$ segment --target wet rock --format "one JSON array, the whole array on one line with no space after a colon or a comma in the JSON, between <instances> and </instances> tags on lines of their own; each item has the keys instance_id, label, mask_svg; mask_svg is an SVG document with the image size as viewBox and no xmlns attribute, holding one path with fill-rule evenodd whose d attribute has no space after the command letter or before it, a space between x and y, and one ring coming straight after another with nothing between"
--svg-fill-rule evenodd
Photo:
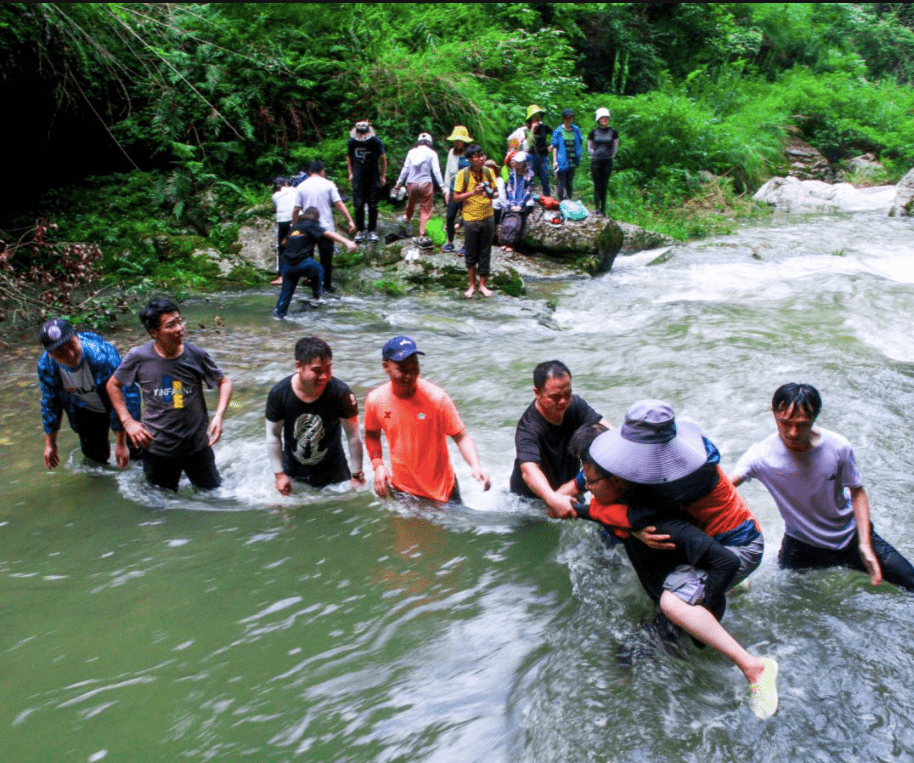
<instances>
[{"instance_id":1,"label":"wet rock","mask_svg":"<svg viewBox=\"0 0 914 763\"><path fill-rule=\"evenodd\" d=\"M866 211L887 212L891 207L896 191L896 186L880 186L856 188L848 183L829 184L818 180L800 180L795 177L775 177L766 182L753 197L755 201L771 204L784 211L799 213L832 212L851 212Z\"/></svg>"},{"instance_id":2,"label":"wet rock","mask_svg":"<svg viewBox=\"0 0 914 763\"><path fill-rule=\"evenodd\" d=\"M897 217L910 217L914 216L914 168L903 177L895 187L895 196L888 216Z\"/></svg>"},{"instance_id":3,"label":"wet rock","mask_svg":"<svg viewBox=\"0 0 914 763\"><path fill-rule=\"evenodd\" d=\"M624 255L634 254L643 251L676 245L677 241L669 236L644 229L636 225L622 222L616 224L621 228L624 237L620 253Z\"/></svg>"},{"instance_id":4,"label":"wet rock","mask_svg":"<svg viewBox=\"0 0 914 763\"><path fill-rule=\"evenodd\" d=\"M272 220L261 218L249 219L238 231L238 242L241 246L239 256L247 262L257 268L271 271L275 270L275 252L276 224Z\"/></svg>"},{"instance_id":5,"label":"wet rock","mask_svg":"<svg viewBox=\"0 0 914 763\"><path fill-rule=\"evenodd\" d=\"M588 266L587 270L594 273L609 272L616 256L622 247L624 238L623 231L613 219L590 214L586 219L578 221L563 220L560 212L545 210L538 206L528 215L523 252L541 253L554 257L579 259L583 256L592 260L592 266Z\"/></svg>"},{"instance_id":6,"label":"wet rock","mask_svg":"<svg viewBox=\"0 0 914 763\"><path fill-rule=\"evenodd\" d=\"M801 180L812 180L833 181L837 179L838 170L837 166L831 164L825 155L799 138L794 136L789 146L785 149L784 154L789 164L788 176L797 178Z\"/></svg>"}]
</instances>

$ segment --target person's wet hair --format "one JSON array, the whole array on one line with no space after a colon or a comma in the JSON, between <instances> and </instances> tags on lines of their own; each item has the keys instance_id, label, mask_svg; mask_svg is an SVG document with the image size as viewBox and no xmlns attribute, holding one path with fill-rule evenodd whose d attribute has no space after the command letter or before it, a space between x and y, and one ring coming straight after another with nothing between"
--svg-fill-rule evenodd
<instances>
[{"instance_id":1,"label":"person's wet hair","mask_svg":"<svg viewBox=\"0 0 914 763\"><path fill-rule=\"evenodd\" d=\"M308 170L310 174L318 174L326 168L322 160L316 159L310 163Z\"/></svg>"},{"instance_id":2,"label":"person's wet hair","mask_svg":"<svg viewBox=\"0 0 914 763\"><path fill-rule=\"evenodd\" d=\"M566 375L571 379L571 373L565 364L557 360L552 360L543 362L537 365L533 372L533 380L535 389L542 389L548 378L560 378Z\"/></svg>"},{"instance_id":3,"label":"person's wet hair","mask_svg":"<svg viewBox=\"0 0 914 763\"><path fill-rule=\"evenodd\" d=\"M156 298L149 301L145 307L139 312L139 319L146 330L158 330L160 327L160 319L161 315L175 312L181 313L179 307L173 302L169 300L161 298Z\"/></svg>"},{"instance_id":4,"label":"person's wet hair","mask_svg":"<svg viewBox=\"0 0 914 763\"><path fill-rule=\"evenodd\" d=\"M302 219L312 221L319 221L320 217L320 213L317 207L311 206L303 211L300 215L299 219Z\"/></svg>"},{"instance_id":5,"label":"person's wet hair","mask_svg":"<svg viewBox=\"0 0 914 763\"><path fill-rule=\"evenodd\" d=\"M772 410L776 413L795 407L813 418L817 418L822 406L820 394L812 385L795 383L789 383L783 385L776 390L772 399Z\"/></svg>"},{"instance_id":6,"label":"person's wet hair","mask_svg":"<svg viewBox=\"0 0 914 763\"><path fill-rule=\"evenodd\" d=\"M583 461L585 456L589 457L589 449L592 443L599 435L608 430L608 427L599 422L592 422L581 426L575 431L571 438L567 447L568 452L576 458Z\"/></svg>"},{"instance_id":7,"label":"person's wet hair","mask_svg":"<svg viewBox=\"0 0 914 763\"><path fill-rule=\"evenodd\" d=\"M329 345L322 339L313 335L300 338L295 347L295 360L303 365L315 359L324 360L332 360L332 351Z\"/></svg>"},{"instance_id":8,"label":"person's wet hair","mask_svg":"<svg viewBox=\"0 0 914 763\"><path fill-rule=\"evenodd\" d=\"M483 153L482 147L478 144L472 144L465 149L464 153L464 157L468 159L472 158L474 155Z\"/></svg>"}]
</instances>

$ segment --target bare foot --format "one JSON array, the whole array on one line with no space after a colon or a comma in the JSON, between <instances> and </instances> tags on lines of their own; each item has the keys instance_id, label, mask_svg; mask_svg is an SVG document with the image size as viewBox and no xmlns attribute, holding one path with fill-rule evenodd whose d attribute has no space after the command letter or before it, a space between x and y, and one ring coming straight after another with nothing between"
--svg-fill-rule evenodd
<instances>
[{"instance_id":1,"label":"bare foot","mask_svg":"<svg viewBox=\"0 0 914 763\"><path fill-rule=\"evenodd\" d=\"M485 297L489 297L492 295L492 291L487 288L486 286L480 284L479 289L480 293Z\"/></svg>"},{"instance_id":2,"label":"bare foot","mask_svg":"<svg viewBox=\"0 0 914 763\"><path fill-rule=\"evenodd\" d=\"M471 286L464 294L465 299L471 299L474 295L476 290L475 287Z\"/></svg>"},{"instance_id":3,"label":"bare foot","mask_svg":"<svg viewBox=\"0 0 914 763\"><path fill-rule=\"evenodd\" d=\"M281 285L282 283L282 277L280 276L272 281L271 280L271 285Z\"/></svg>"}]
</instances>

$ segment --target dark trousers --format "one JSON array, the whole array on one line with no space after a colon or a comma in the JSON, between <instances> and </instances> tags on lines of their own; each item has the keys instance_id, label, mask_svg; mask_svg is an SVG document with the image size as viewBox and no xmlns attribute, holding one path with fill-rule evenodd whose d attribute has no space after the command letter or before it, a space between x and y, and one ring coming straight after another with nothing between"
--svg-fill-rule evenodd
<instances>
[{"instance_id":1,"label":"dark trousers","mask_svg":"<svg viewBox=\"0 0 914 763\"><path fill-rule=\"evenodd\" d=\"M287 236L291 227L291 221L286 222L277 222L277 255L276 266L277 272L281 274L282 264L282 257L285 247L283 243Z\"/></svg>"},{"instance_id":2,"label":"dark trousers","mask_svg":"<svg viewBox=\"0 0 914 763\"><path fill-rule=\"evenodd\" d=\"M335 246L332 240L322 236L317 243L317 247L319 254L320 264L323 269L323 287L324 291L333 291L332 282L333 258L335 250Z\"/></svg>"},{"instance_id":3,"label":"dark trousers","mask_svg":"<svg viewBox=\"0 0 914 763\"><path fill-rule=\"evenodd\" d=\"M594 208L605 215L605 208L608 182L612 172L613 166L613 159L591 159L591 171L594 188Z\"/></svg>"},{"instance_id":4,"label":"dark trousers","mask_svg":"<svg viewBox=\"0 0 914 763\"><path fill-rule=\"evenodd\" d=\"M454 192L452 188L447 206L446 219L446 234L448 242L453 243L455 232L455 228L456 218L462 206L462 204L455 201L453 197Z\"/></svg>"},{"instance_id":5,"label":"dark trousers","mask_svg":"<svg viewBox=\"0 0 914 763\"><path fill-rule=\"evenodd\" d=\"M182 471L186 474L193 485L202 490L217 489L221 484L221 478L216 467L214 453L210 446L203 449L190 454L175 457L145 453L143 461L146 479L154 486L177 491Z\"/></svg>"},{"instance_id":6,"label":"dark trousers","mask_svg":"<svg viewBox=\"0 0 914 763\"><path fill-rule=\"evenodd\" d=\"M577 167L576 165L570 166L565 170L559 170L557 173L557 182L558 200L571 199L573 195L573 182Z\"/></svg>"},{"instance_id":7,"label":"dark trousers","mask_svg":"<svg viewBox=\"0 0 914 763\"><path fill-rule=\"evenodd\" d=\"M541 181L543 195L550 196L549 173L549 155L541 156L531 153L529 156L531 168L535 177Z\"/></svg>"},{"instance_id":8,"label":"dark trousers","mask_svg":"<svg viewBox=\"0 0 914 763\"><path fill-rule=\"evenodd\" d=\"M305 278L309 280L312 287L313 297L320 298L322 291L322 281L324 276L323 267L312 258L309 257L299 263L295 264L284 263L282 270L282 286L275 310L275 316L282 318L286 315L300 279Z\"/></svg>"},{"instance_id":9,"label":"dark trousers","mask_svg":"<svg viewBox=\"0 0 914 763\"><path fill-rule=\"evenodd\" d=\"M357 231L365 231L365 205L368 204L368 231L373 233L376 229L378 214L379 181L378 177L361 178L354 175L352 184L354 212L354 220Z\"/></svg>"},{"instance_id":10,"label":"dark trousers","mask_svg":"<svg viewBox=\"0 0 914 763\"><path fill-rule=\"evenodd\" d=\"M111 451L109 434L110 430L110 419L107 413L95 412L80 408L75 408L72 415L74 428L76 429L80 442L81 451L87 459L104 464L108 463Z\"/></svg>"},{"instance_id":11,"label":"dark trousers","mask_svg":"<svg viewBox=\"0 0 914 763\"><path fill-rule=\"evenodd\" d=\"M841 550L827 549L810 545L786 535L783 538L778 557L779 566L788 569L813 569L840 566L867 572L859 553L858 537L856 533L847 547ZM871 524L871 545L881 567L884 580L914 593L914 569L908 560L875 532Z\"/></svg>"},{"instance_id":12,"label":"dark trousers","mask_svg":"<svg viewBox=\"0 0 914 763\"><path fill-rule=\"evenodd\" d=\"M465 256L466 268L477 267L477 274L481 277L486 277L490 274L491 251L495 233L494 215L482 220L464 222Z\"/></svg>"}]
</instances>

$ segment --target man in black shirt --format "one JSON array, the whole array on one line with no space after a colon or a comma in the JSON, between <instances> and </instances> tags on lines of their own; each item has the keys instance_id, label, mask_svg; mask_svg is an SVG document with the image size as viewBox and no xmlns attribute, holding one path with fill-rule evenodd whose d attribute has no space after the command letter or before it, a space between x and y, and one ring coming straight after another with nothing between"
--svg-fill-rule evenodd
<instances>
[{"instance_id":1,"label":"man in black shirt","mask_svg":"<svg viewBox=\"0 0 914 763\"><path fill-rule=\"evenodd\" d=\"M560 361L554 360L538 364L533 373L535 399L526 410L517 425L515 440L517 456L510 482L511 491L521 496L543 499L547 504L547 512L551 517L570 518L577 516L572 495L559 492L560 488L573 480L579 468L579 462L567 449L573 433L582 425L599 422L608 427L608 423L582 399L572 394L570 370Z\"/></svg>"},{"instance_id":2,"label":"man in black shirt","mask_svg":"<svg viewBox=\"0 0 914 763\"><path fill-rule=\"evenodd\" d=\"M349 480L354 488L364 486L362 443L360 435L357 403L354 395L346 384L332 376L332 351L328 344L314 335L299 340L295 349L295 373L274 386L269 394L266 407L266 439L277 491L284 495L292 494L292 478L317 487ZM341 443L341 428L347 434L349 455L354 471L350 472Z\"/></svg>"},{"instance_id":3,"label":"man in black shirt","mask_svg":"<svg viewBox=\"0 0 914 763\"><path fill-rule=\"evenodd\" d=\"M374 243L379 240L376 231L378 211L379 188L386 183L387 160L384 145L367 121L361 121L356 123L351 132L347 147L347 156L348 178L352 187L356 229L355 242L367 241ZM366 234L365 221L365 207L367 203L368 209L368 225Z\"/></svg>"}]
</instances>

